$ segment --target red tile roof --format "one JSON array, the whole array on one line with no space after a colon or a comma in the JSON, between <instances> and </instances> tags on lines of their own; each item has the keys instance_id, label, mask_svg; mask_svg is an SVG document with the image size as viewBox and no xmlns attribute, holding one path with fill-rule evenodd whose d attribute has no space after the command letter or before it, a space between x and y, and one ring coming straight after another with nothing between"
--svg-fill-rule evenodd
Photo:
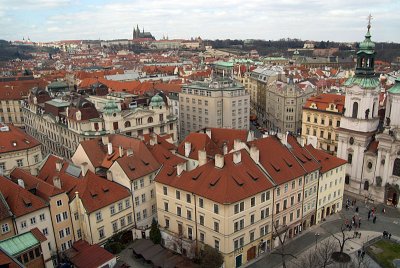
<instances>
[{"instance_id":1,"label":"red tile roof","mask_svg":"<svg viewBox=\"0 0 400 268\"><path fill-rule=\"evenodd\" d=\"M343 165L347 163L347 161L331 155L321 150L316 149L310 144L309 144L304 147L314 156L312 157L316 158L321 165L321 173L325 173L330 170Z\"/></svg>"},{"instance_id":2,"label":"red tile roof","mask_svg":"<svg viewBox=\"0 0 400 268\"><path fill-rule=\"evenodd\" d=\"M0 190L9 206L12 213L17 217L28 214L35 211L43 208L47 206L44 200L34 195L27 190L14 183L10 180L0 175L0 182L1 188Z\"/></svg>"},{"instance_id":3,"label":"red tile roof","mask_svg":"<svg viewBox=\"0 0 400 268\"><path fill-rule=\"evenodd\" d=\"M3 249L0 248L0 267L15 268L19 268L24 266L18 264L16 259L13 258L7 254L6 253Z\"/></svg>"},{"instance_id":4,"label":"red tile roof","mask_svg":"<svg viewBox=\"0 0 400 268\"><path fill-rule=\"evenodd\" d=\"M191 145L191 150L189 155L188 158L193 159L198 159L198 150L205 150L208 156L213 156L216 154L221 154L223 153L222 148L218 148L217 144L216 144L211 140L207 134L201 133L191 133L185 137L184 141L181 142L178 146L177 153L183 156L185 156L185 143L190 141Z\"/></svg>"},{"instance_id":5,"label":"red tile roof","mask_svg":"<svg viewBox=\"0 0 400 268\"><path fill-rule=\"evenodd\" d=\"M216 144L218 148L222 148L224 144L226 144L228 149L228 152L232 150L234 146L234 141L238 139L239 140L243 142L247 142L248 132L247 130L234 129L220 128L208 128L211 132L211 140ZM203 129L198 132L200 132L206 133L207 128Z\"/></svg>"},{"instance_id":6,"label":"red tile roof","mask_svg":"<svg viewBox=\"0 0 400 268\"><path fill-rule=\"evenodd\" d=\"M0 221L1 221L8 218L12 216L12 214L8 205L0 189Z\"/></svg>"},{"instance_id":7,"label":"red tile roof","mask_svg":"<svg viewBox=\"0 0 400 268\"><path fill-rule=\"evenodd\" d=\"M321 166L312 156L307 150L298 143L295 137L289 134L287 138L287 141L291 148L290 150L292 153L297 159L300 164L307 172L308 173L310 173L317 170L321 168Z\"/></svg>"},{"instance_id":8,"label":"red tile roof","mask_svg":"<svg viewBox=\"0 0 400 268\"><path fill-rule=\"evenodd\" d=\"M47 239L43 233L36 227L30 230L30 231L34 236L34 237L42 243L43 242L47 240Z\"/></svg>"},{"instance_id":9,"label":"red tile roof","mask_svg":"<svg viewBox=\"0 0 400 268\"><path fill-rule=\"evenodd\" d=\"M167 139L169 139L172 137L169 135L161 136L157 134L153 133L153 134L157 136L157 143L163 147L168 150L176 150L177 148L177 146L167 141ZM145 144L148 145L150 142L150 134L145 134L144 136L143 134Z\"/></svg>"},{"instance_id":10,"label":"red tile roof","mask_svg":"<svg viewBox=\"0 0 400 268\"><path fill-rule=\"evenodd\" d=\"M53 155L50 155L39 172L38 178L39 178L51 184L53 183L53 178L56 177L60 178L62 191L63 189L68 195L71 202L75 197L75 192L78 192L83 205L88 213L90 213L130 196L130 193L128 189L116 183L103 178L89 171L86 174L83 178L81 173L76 177L67 173L66 171L70 163ZM56 163L62 161L62 167L59 172L55 169Z\"/></svg>"},{"instance_id":11,"label":"red tile roof","mask_svg":"<svg viewBox=\"0 0 400 268\"><path fill-rule=\"evenodd\" d=\"M19 128L14 126L10 124L0 124L0 126L8 126L9 130L7 131L0 131L0 153L4 153L17 151L30 149L38 146L41 144L37 140L32 137Z\"/></svg>"},{"instance_id":12,"label":"red tile roof","mask_svg":"<svg viewBox=\"0 0 400 268\"><path fill-rule=\"evenodd\" d=\"M32 175L28 172L24 170L19 168L15 168L10 174L10 178L16 183L18 183L18 179L19 179L23 180L25 185L25 189L32 190L30 189L35 189L36 195L43 199L49 201L50 197L55 196L64 192L63 190L59 189L52 184L46 182Z\"/></svg>"},{"instance_id":13,"label":"red tile roof","mask_svg":"<svg viewBox=\"0 0 400 268\"><path fill-rule=\"evenodd\" d=\"M269 180L258 167L245 149L240 150L241 156L241 162L236 165L233 161L233 152L224 156L224 166L221 168L215 167L214 161L210 161L203 165L191 171L185 171L178 177L176 171L173 167L162 168L156 179L157 182L190 192L222 204L228 204L237 202L273 187L272 183Z\"/></svg>"},{"instance_id":14,"label":"red tile roof","mask_svg":"<svg viewBox=\"0 0 400 268\"><path fill-rule=\"evenodd\" d=\"M251 145L255 145L259 150L259 159L260 163L265 169L275 182L279 185L300 177L305 175L306 172L286 146L283 145L279 139L275 136L271 136L250 142L248 143Z\"/></svg>"},{"instance_id":15,"label":"red tile roof","mask_svg":"<svg viewBox=\"0 0 400 268\"><path fill-rule=\"evenodd\" d=\"M345 100L345 96L343 95L329 94L320 94L320 95L308 98L303 108L306 109L313 109L309 107L312 105L310 104L315 103L317 106L317 110L322 111L326 111L330 104L335 104L337 109L339 113L342 113L343 111Z\"/></svg>"},{"instance_id":16,"label":"red tile roof","mask_svg":"<svg viewBox=\"0 0 400 268\"><path fill-rule=\"evenodd\" d=\"M78 241L74 242L73 247L66 251L66 254L74 266L78 268L92 268L103 267L104 264L115 258L115 256L103 248L96 244L91 245L87 242L83 240Z\"/></svg>"}]
</instances>

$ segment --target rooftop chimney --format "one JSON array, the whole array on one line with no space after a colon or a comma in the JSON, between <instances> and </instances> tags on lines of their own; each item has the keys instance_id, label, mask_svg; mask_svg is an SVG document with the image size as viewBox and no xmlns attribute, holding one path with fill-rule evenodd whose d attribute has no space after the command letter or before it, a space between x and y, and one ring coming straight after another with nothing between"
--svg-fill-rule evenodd
<instances>
[{"instance_id":1,"label":"rooftop chimney","mask_svg":"<svg viewBox=\"0 0 400 268\"><path fill-rule=\"evenodd\" d=\"M62 166L62 162L61 161L57 161L56 164L56 171L59 172L61 171Z\"/></svg>"},{"instance_id":2,"label":"rooftop chimney","mask_svg":"<svg viewBox=\"0 0 400 268\"><path fill-rule=\"evenodd\" d=\"M211 129L206 129L206 133L209 138L211 139Z\"/></svg>"},{"instance_id":3,"label":"rooftop chimney","mask_svg":"<svg viewBox=\"0 0 400 268\"><path fill-rule=\"evenodd\" d=\"M189 155L191 151L191 143L189 142L185 142L184 147L185 145L185 157L189 157Z\"/></svg>"},{"instance_id":4,"label":"rooftop chimney","mask_svg":"<svg viewBox=\"0 0 400 268\"><path fill-rule=\"evenodd\" d=\"M233 154L233 160L234 164L239 164L241 161L241 151L235 151Z\"/></svg>"},{"instance_id":5,"label":"rooftop chimney","mask_svg":"<svg viewBox=\"0 0 400 268\"><path fill-rule=\"evenodd\" d=\"M87 162L83 162L82 164L81 162L81 170L82 176L83 178L86 174L88 170L88 164Z\"/></svg>"},{"instance_id":6,"label":"rooftop chimney","mask_svg":"<svg viewBox=\"0 0 400 268\"><path fill-rule=\"evenodd\" d=\"M109 170L107 170L106 174L107 180L112 181L113 181L112 176L112 172Z\"/></svg>"},{"instance_id":7,"label":"rooftop chimney","mask_svg":"<svg viewBox=\"0 0 400 268\"><path fill-rule=\"evenodd\" d=\"M222 168L223 168L224 164L224 156L220 154L216 154L215 157L215 167Z\"/></svg>"},{"instance_id":8,"label":"rooftop chimney","mask_svg":"<svg viewBox=\"0 0 400 268\"><path fill-rule=\"evenodd\" d=\"M244 148L244 143L239 139L235 139L234 142L234 151L236 151Z\"/></svg>"},{"instance_id":9,"label":"rooftop chimney","mask_svg":"<svg viewBox=\"0 0 400 268\"><path fill-rule=\"evenodd\" d=\"M128 149L127 150L126 155L129 156L133 155L133 150L134 149L130 148Z\"/></svg>"},{"instance_id":10,"label":"rooftop chimney","mask_svg":"<svg viewBox=\"0 0 400 268\"><path fill-rule=\"evenodd\" d=\"M198 150L198 156L199 166L201 166L207 163L207 157L206 152L203 148L203 150Z\"/></svg>"},{"instance_id":11,"label":"rooftop chimney","mask_svg":"<svg viewBox=\"0 0 400 268\"><path fill-rule=\"evenodd\" d=\"M23 180L22 179L18 179L18 184L20 187L25 188L25 185Z\"/></svg>"},{"instance_id":12,"label":"rooftop chimney","mask_svg":"<svg viewBox=\"0 0 400 268\"><path fill-rule=\"evenodd\" d=\"M157 144L158 143L157 139L157 135L154 133L153 132L150 136L150 145L153 146Z\"/></svg>"},{"instance_id":13,"label":"rooftop chimney","mask_svg":"<svg viewBox=\"0 0 400 268\"><path fill-rule=\"evenodd\" d=\"M177 175L180 176L185 169L186 171L186 163L179 163L176 168L177 168Z\"/></svg>"},{"instance_id":14,"label":"rooftop chimney","mask_svg":"<svg viewBox=\"0 0 400 268\"><path fill-rule=\"evenodd\" d=\"M103 145L107 145L109 142L109 137L107 136L102 136L102 141Z\"/></svg>"},{"instance_id":15,"label":"rooftop chimney","mask_svg":"<svg viewBox=\"0 0 400 268\"><path fill-rule=\"evenodd\" d=\"M113 143L108 143L107 145L108 151L108 155L111 155L113 151L112 144Z\"/></svg>"},{"instance_id":16,"label":"rooftop chimney","mask_svg":"<svg viewBox=\"0 0 400 268\"><path fill-rule=\"evenodd\" d=\"M119 157L123 157L124 154L124 150L122 146L119 146Z\"/></svg>"},{"instance_id":17,"label":"rooftop chimney","mask_svg":"<svg viewBox=\"0 0 400 268\"><path fill-rule=\"evenodd\" d=\"M259 149L255 146L254 145L250 147L250 155L253 160L257 163L259 163Z\"/></svg>"},{"instance_id":18,"label":"rooftop chimney","mask_svg":"<svg viewBox=\"0 0 400 268\"><path fill-rule=\"evenodd\" d=\"M61 189L61 181L59 177L58 176L54 176L53 179L53 184L56 188Z\"/></svg>"},{"instance_id":19,"label":"rooftop chimney","mask_svg":"<svg viewBox=\"0 0 400 268\"><path fill-rule=\"evenodd\" d=\"M222 150L223 148L223 153L225 156L228 152L228 147L226 143L224 142L223 146Z\"/></svg>"}]
</instances>

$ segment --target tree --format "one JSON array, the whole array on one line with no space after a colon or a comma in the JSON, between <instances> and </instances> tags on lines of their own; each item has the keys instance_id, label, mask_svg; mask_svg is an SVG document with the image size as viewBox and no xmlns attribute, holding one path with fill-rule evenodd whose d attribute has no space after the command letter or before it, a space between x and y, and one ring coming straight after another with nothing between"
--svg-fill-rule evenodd
<instances>
[{"instance_id":1,"label":"tree","mask_svg":"<svg viewBox=\"0 0 400 268\"><path fill-rule=\"evenodd\" d=\"M219 251L214 248L210 247L209 245L205 245L200 257L200 267L209 268L216 268L221 267L224 261L222 256Z\"/></svg>"},{"instance_id":2,"label":"tree","mask_svg":"<svg viewBox=\"0 0 400 268\"><path fill-rule=\"evenodd\" d=\"M347 226L343 223L340 228L341 234L338 235L331 233L331 236L337 240L339 244L340 248L340 253L343 253L344 249L344 248L346 241L353 239L353 236L346 236L346 234L345 232L347 228Z\"/></svg>"},{"instance_id":3,"label":"tree","mask_svg":"<svg viewBox=\"0 0 400 268\"><path fill-rule=\"evenodd\" d=\"M329 266L329 265L333 263L332 257L332 253L336 250L336 244L333 240L328 238L328 239L318 244L317 248L312 247L303 254L294 265L294 267L299 267L320 268L325 268Z\"/></svg>"},{"instance_id":4,"label":"tree","mask_svg":"<svg viewBox=\"0 0 400 268\"><path fill-rule=\"evenodd\" d=\"M279 226L275 224L272 224L273 228L273 233L276 239L277 238L278 238L280 243L280 247L274 252L272 252L272 254L281 255L282 265L283 268L287 268L286 263L286 257L289 256L295 258L297 257L292 254L288 253L285 252L285 244L287 236L288 230L287 225Z\"/></svg>"},{"instance_id":5,"label":"tree","mask_svg":"<svg viewBox=\"0 0 400 268\"><path fill-rule=\"evenodd\" d=\"M153 218L150 233L150 238L153 242L155 244L160 244L161 242L161 233L159 228L158 225L157 221Z\"/></svg>"}]
</instances>

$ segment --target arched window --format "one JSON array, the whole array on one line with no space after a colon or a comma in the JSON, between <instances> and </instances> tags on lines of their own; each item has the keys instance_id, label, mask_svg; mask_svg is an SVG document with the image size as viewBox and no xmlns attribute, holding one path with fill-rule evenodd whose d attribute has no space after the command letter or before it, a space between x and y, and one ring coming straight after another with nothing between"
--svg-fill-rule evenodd
<instances>
[{"instance_id":1,"label":"arched window","mask_svg":"<svg viewBox=\"0 0 400 268\"><path fill-rule=\"evenodd\" d=\"M125 128L131 127L131 122L130 121L126 121L124 124Z\"/></svg>"},{"instance_id":2,"label":"arched window","mask_svg":"<svg viewBox=\"0 0 400 268\"><path fill-rule=\"evenodd\" d=\"M373 118L375 113L375 101L373 104L372 111L371 118Z\"/></svg>"},{"instance_id":3,"label":"arched window","mask_svg":"<svg viewBox=\"0 0 400 268\"><path fill-rule=\"evenodd\" d=\"M400 158L396 158L394 162L393 168L393 172L391 173L395 176L400 176Z\"/></svg>"},{"instance_id":4,"label":"arched window","mask_svg":"<svg viewBox=\"0 0 400 268\"><path fill-rule=\"evenodd\" d=\"M349 184L350 178L349 174L348 176L347 174L345 177L345 184Z\"/></svg>"},{"instance_id":5,"label":"arched window","mask_svg":"<svg viewBox=\"0 0 400 268\"><path fill-rule=\"evenodd\" d=\"M152 123L153 122L153 118L151 117L149 117L147 121L148 123Z\"/></svg>"},{"instance_id":6,"label":"arched window","mask_svg":"<svg viewBox=\"0 0 400 268\"><path fill-rule=\"evenodd\" d=\"M351 164L352 164L352 155L350 152L348 155L348 163Z\"/></svg>"},{"instance_id":7,"label":"arched window","mask_svg":"<svg viewBox=\"0 0 400 268\"><path fill-rule=\"evenodd\" d=\"M354 102L353 104L352 117L353 118L357 118L358 112L358 102Z\"/></svg>"},{"instance_id":8,"label":"arched window","mask_svg":"<svg viewBox=\"0 0 400 268\"><path fill-rule=\"evenodd\" d=\"M367 179L364 183L364 190L367 190L368 192L369 188L369 182Z\"/></svg>"}]
</instances>

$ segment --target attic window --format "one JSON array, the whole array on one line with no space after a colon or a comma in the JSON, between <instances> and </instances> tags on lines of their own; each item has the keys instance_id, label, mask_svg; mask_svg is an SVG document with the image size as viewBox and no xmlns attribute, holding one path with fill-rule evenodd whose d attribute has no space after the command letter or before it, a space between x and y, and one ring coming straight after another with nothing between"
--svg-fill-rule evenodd
<instances>
[{"instance_id":1,"label":"attic window","mask_svg":"<svg viewBox=\"0 0 400 268\"><path fill-rule=\"evenodd\" d=\"M18 144L14 141L13 140L12 144L15 148L17 145Z\"/></svg>"},{"instance_id":2,"label":"attic window","mask_svg":"<svg viewBox=\"0 0 400 268\"><path fill-rule=\"evenodd\" d=\"M172 176L174 172L174 170L172 167L167 173L168 176Z\"/></svg>"},{"instance_id":3,"label":"attic window","mask_svg":"<svg viewBox=\"0 0 400 268\"><path fill-rule=\"evenodd\" d=\"M214 178L210 183L210 186L215 186L218 182L220 178L221 177L216 177L218 178Z\"/></svg>"},{"instance_id":4,"label":"attic window","mask_svg":"<svg viewBox=\"0 0 400 268\"><path fill-rule=\"evenodd\" d=\"M115 150L112 154L107 157L107 160L111 160L115 154Z\"/></svg>"},{"instance_id":5,"label":"attic window","mask_svg":"<svg viewBox=\"0 0 400 268\"><path fill-rule=\"evenodd\" d=\"M164 154L165 159L168 159L166 160L170 159L170 156Z\"/></svg>"},{"instance_id":6,"label":"attic window","mask_svg":"<svg viewBox=\"0 0 400 268\"><path fill-rule=\"evenodd\" d=\"M288 167L292 167L292 164L285 159L284 160L284 161Z\"/></svg>"},{"instance_id":7,"label":"attic window","mask_svg":"<svg viewBox=\"0 0 400 268\"><path fill-rule=\"evenodd\" d=\"M248 171L247 170L247 174L255 181L259 180L258 179L258 176L254 175L252 172Z\"/></svg>"},{"instance_id":8,"label":"attic window","mask_svg":"<svg viewBox=\"0 0 400 268\"><path fill-rule=\"evenodd\" d=\"M133 163L129 163L128 166L131 171L134 171L135 169L135 167Z\"/></svg>"},{"instance_id":9,"label":"attic window","mask_svg":"<svg viewBox=\"0 0 400 268\"><path fill-rule=\"evenodd\" d=\"M92 197L92 198L96 198L97 197L97 193L93 190L91 190L89 191Z\"/></svg>"},{"instance_id":10,"label":"attic window","mask_svg":"<svg viewBox=\"0 0 400 268\"><path fill-rule=\"evenodd\" d=\"M244 182L239 178L235 176L232 175L233 180L234 179L238 186L243 186Z\"/></svg>"},{"instance_id":11,"label":"attic window","mask_svg":"<svg viewBox=\"0 0 400 268\"><path fill-rule=\"evenodd\" d=\"M277 166L271 163L271 165L277 173L278 172L280 171L280 168Z\"/></svg>"},{"instance_id":12,"label":"attic window","mask_svg":"<svg viewBox=\"0 0 400 268\"><path fill-rule=\"evenodd\" d=\"M313 160L312 159L312 158L305 154L301 154L309 161Z\"/></svg>"},{"instance_id":13,"label":"attic window","mask_svg":"<svg viewBox=\"0 0 400 268\"><path fill-rule=\"evenodd\" d=\"M104 193L109 192L109 188L107 186L103 186L102 188L103 192L106 192Z\"/></svg>"},{"instance_id":14,"label":"attic window","mask_svg":"<svg viewBox=\"0 0 400 268\"><path fill-rule=\"evenodd\" d=\"M32 204L30 200L23 197L22 197L25 207L31 207L32 205Z\"/></svg>"},{"instance_id":15,"label":"attic window","mask_svg":"<svg viewBox=\"0 0 400 268\"><path fill-rule=\"evenodd\" d=\"M202 173L201 171L200 173L199 173L191 178L194 180L197 180L200 176Z\"/></svg>"},{"instance_id":16,"label":"attic window","mask_svg":"<svg viewBox=\"0 0 400 268\"><path fill-rule=\"evenodd\" d=\"M143 164L147 166L148 164L149 166L149 162L146 161L142 159Z\"/></svg>"}]
</instances>

